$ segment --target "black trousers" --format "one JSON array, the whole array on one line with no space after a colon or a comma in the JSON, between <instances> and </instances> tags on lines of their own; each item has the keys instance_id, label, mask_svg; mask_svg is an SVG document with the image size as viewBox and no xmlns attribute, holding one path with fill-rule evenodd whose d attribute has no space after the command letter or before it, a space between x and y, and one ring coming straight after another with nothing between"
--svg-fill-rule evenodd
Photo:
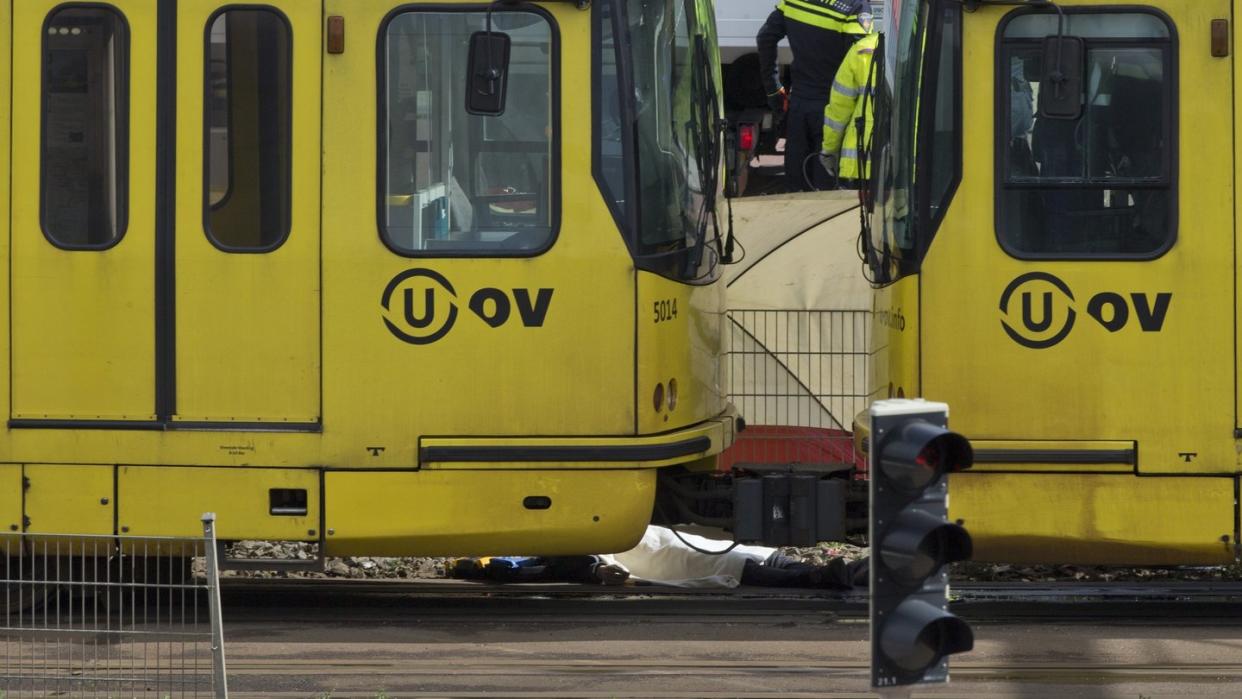
<instances>
[{"instance_id":1,"label":"black trousers","mask_svg":"<svg viewBox=\"0 0 1242 699\"><path fill-rule=\"evenodd\" d=\"M785 165L785 184L788 192L828 190L831 186L827 172L820 166L818 158L812 157L807 161L808 156L819 153L822 144L824 112L827 104L826 100L799 99L796 94L791 98L786 120Z\"/></svg>"},{"instance_id":2,"label":"black trousers","mask_svg":"<svg viewBox=\"0 0 1242 699\"><path fill-rule=\"evenodd\" d=\"M828 565L820 566L802 562L779 553L774 553L762 564L749 559L745 562L740 581L742 585L753 586L807 588L850 589L852 585L846 564L840 558L831 560Z\"/></svg>"}]
</instances>

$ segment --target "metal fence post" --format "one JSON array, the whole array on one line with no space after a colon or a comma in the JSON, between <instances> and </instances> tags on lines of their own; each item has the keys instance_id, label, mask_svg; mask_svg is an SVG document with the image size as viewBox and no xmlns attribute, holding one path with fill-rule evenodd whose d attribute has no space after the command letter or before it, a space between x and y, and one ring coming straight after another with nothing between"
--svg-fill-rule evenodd
<instances>
[{"instance_id":1,"label":"metal fence post","mask_svg":"<svg viewBox=\"0 0 1242 699\"><path fill-rule=\"evenodd\" d=\"M213 688L216 699L228 699L221 602L219 582L218 552L216 538L214 513L204 513L202 517L205 545L205 552L209 610L211 630L211 640L213 675Z\"/></svg>"}]
</instances>

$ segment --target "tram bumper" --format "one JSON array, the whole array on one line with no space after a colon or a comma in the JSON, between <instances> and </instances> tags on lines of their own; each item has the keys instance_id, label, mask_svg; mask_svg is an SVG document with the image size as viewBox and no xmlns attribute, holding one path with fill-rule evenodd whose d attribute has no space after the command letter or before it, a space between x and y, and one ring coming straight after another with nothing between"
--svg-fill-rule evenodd
<instances>
[{"instance_id":1,"label":"tram bumper","mask_svg":"<svg viewBox=\"0 0 1242 699\"><path fill-rule=\"evenodd\" d=\"M659 469L672 466L712 469L715 455L732 443L737 418L731 409L711 419L662 434L619 437L424 437L419 442L419 469L403 471L333 471L325 474L326 543L328 555L567 555L607 553L627 550L636 544L651 521Z\"/></svg>"},{"instance_id":2,"label":"tram bumper","mask_svg":"<svg viewBox=\"0 0 1242 699\"><path fill-rule=\"evenodd\" d=\"M683 428L659 434L615 437L580 436L566 437L423 437L419 443L419 468L430 470L521 469L651 469L703 461L718 454L733 443L738 419L734 408L730 406L725 412L708 420Z\"/></svg>"},{"instance_id":3,"label":"tram bumper","mask_svg":"<svg viewBox=\"0 0 1242 699\"><path fill-rule=\"evenodd\" d=\"M949 517L968 527L973 541L975 562L1063 565L1222 565L1239 559L1235 488L1239 481L1235 474L1170 476L1141 474L1136 464L1138 445L1133 441L1027 439L1023 440L971 439L977 460L970 471L950 475ZM871 440L865 413L860 413L853 424L856 451L865 457Z\"/></svg>"}]
</instances>

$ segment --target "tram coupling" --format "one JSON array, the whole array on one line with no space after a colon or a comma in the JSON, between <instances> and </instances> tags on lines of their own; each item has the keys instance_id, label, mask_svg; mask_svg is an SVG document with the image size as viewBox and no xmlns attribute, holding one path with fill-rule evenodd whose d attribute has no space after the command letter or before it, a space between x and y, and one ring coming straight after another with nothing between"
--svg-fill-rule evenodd
<instances>
[{"instance_id":1,"label":"tram coupling","mask_svg":"<svg viewBox=\"0 0 1242 699\"><path fill-rule=\"evenodd\" d=\"M676 469L662 471L659 477L653 522L666 525L693 524L727 530L738 543L774 546L810 546L822 541L842 541L866 534L868 526L868 494L866 481L855 479L855 468L849 464L756 464L738 463L728 472L707 473Z\"/></svg>"}]
</instances>

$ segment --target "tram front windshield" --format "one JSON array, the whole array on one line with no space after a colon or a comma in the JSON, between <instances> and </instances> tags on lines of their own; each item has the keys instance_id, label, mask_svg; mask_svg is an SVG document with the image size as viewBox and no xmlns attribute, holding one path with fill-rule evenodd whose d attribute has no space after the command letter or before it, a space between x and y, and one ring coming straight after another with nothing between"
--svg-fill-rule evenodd
<instances>
[{"instance_id":1,"label":"tram front windshield","mask_svg":"<svg viewBox=\"0 0 1242 699\"><path fill-rule=\"evenodd\" d=\"M884 39L885 52L877 94L873 149L878 220L870 229L868 261L874 274L873 281L883 283L916 271L945 214L960 180L961 127L960 116L961 4L953 0L903 3L891 18Z\"/></svg>"},{"instance_id":2,"label":"tram front windshield","mask_svg":"<svg viewBox=\"0 0 1242 699\"><path fill-rule=\"evenodd\" d=\"M596 110L599 160L597 178L628 236L639 267L685 280L708 280L718 275L720 227L715 216L722 188L721 165L722 114L718 49L713 8L707 0L616 0L600 4L597 17L600 40L596 47L601 77ZM633 166L628 177L623 159L632 152ZM621 81L625 72L631 77L628 86Z\"/></svg>"},{"instance_id":3,"label":"tram front windshield","mask_svg":"<svg viewBox=\"0 0 1242 699\"><path fill-rule=\"evenodd\" d=\"M915 224L915 166L917 117L927 3L910 1L901 4L898 12L891 16L887 30L881 101L877 109L882 115L876 125L874 134L878 188L876 202L880 210L879 220L871 227L871 247L882 258L874 262L884 268L874 270L882 279L892 273L888 267L914 248Z\"/></svg>"},{"instance_id":4,"label":"tram front windshield","mask_svg":"<svg viewBox=\"0 0 1242 699\"><path fill-rule=\"evenodd\" d=\"M710 8L694 0L673 0L665 3L630 0L628 18L634 70L641 219L639 238L641 247L653 252L686 247L690 252L708 234L719 177L717 89L715 64L718 50ZM691 260L687 272L693 274L698 265Z\"/></svg>"}]
</instances>

